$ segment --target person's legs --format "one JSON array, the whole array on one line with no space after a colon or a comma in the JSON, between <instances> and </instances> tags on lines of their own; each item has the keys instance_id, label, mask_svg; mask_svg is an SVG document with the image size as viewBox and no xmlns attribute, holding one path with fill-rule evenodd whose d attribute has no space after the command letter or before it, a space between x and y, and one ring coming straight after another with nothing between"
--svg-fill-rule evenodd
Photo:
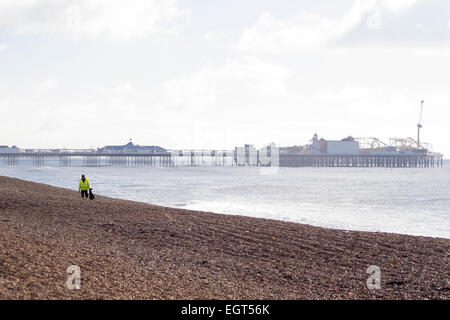
<instances>
[{"instance_id":1,"label":"person's legs","mask_svg":"<svg viewBox=\"0 0 450 320\"><path fill-rule=\"evenodd\" d=\"M88 198L88 194L87 190L82 190L81 193L82 198L86 197L86 200Z\"/></svg>"}]
</instances>

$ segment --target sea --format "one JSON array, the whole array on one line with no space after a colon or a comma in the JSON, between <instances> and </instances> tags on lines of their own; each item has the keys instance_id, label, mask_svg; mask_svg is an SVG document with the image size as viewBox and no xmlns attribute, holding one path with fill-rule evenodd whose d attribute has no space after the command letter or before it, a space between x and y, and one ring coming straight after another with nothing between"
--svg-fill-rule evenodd
<instances>
[{"instance_id":1,"label":"sea","mask_svg":"<svg viewBox=\"0 0 450 320\"><path fill-rule=\"evenodd\" d=\"M95 194L170 207L279 220L337 229L395 233L433 237L450 238L450 161L444 160L444 167L436 168L288 168L230 167L210 166L184 167L85 167L81 166L61 167L55 163L40 167L27 164L12 167L0 166L0 175L12 177L77 190L81 174L85 174L89 179Z\"/></svg>"}]
</instances>

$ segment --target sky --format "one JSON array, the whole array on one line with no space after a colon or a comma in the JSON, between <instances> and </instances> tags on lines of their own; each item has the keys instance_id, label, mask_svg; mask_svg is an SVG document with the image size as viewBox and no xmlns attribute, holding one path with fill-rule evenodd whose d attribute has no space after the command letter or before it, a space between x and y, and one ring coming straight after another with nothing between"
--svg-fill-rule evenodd
<instances>
[{"instance_id":1,"label":"sky","mask_svg":"<svg viewBox=\"0 0 450 320\"><path fill-rule=\"evenodd\" d=\"M86 148L125 144L131 137L134 143L142 145L158 145L170 149L229 149L248 143L260 147L272 143L282 146L307 144L314 133L326 139L340 139L346 137L377 137L387 142L392 137L415 137L419 119L420 101L424 100L421 141L432 143L435 151L450 155L449 123L450 113L450 0L344 0L338 1L270 0L133 0L0 0L0 145L16 145L23 148Z\"/></svg>"}]
</instances>

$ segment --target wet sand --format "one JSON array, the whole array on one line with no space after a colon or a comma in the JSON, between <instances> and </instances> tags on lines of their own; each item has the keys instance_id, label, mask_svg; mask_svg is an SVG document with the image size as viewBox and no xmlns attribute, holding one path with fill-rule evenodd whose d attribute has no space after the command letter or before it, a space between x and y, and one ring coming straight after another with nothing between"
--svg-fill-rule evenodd
<instances>
[{"instance_id":1,"label":"wet sand","mask_svg":"<svg viewBox=\"0 0 450 320\"><path fill-rule=\"evenodd\" d=\"M93 201L82 199L76 191L4 177L0 177L0 299L448 299L450 294L449 275L449 239L422 237L393 234L334 230L287 222L176 209L98 196ZM378 265L381 270L381 290L369 290L366 286L367 275L366 270L369 265ZM67 269L72 264L81 268L81 290L69 290L66 285Z\"/></svg>"}]
</instances>

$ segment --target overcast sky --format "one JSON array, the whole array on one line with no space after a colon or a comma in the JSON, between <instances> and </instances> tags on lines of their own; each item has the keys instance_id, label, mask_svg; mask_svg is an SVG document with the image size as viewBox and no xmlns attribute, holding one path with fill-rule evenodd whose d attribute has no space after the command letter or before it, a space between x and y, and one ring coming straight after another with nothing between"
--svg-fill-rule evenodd
<instances>
[{"instance_id":1,"label":"overcast sky","mask_svg":"<svg viewBox=\"0 0 450 320\"><path fill-rule=\"evenodd\" d=\"M124 144L130 139L141 145L160 145L167 148L228 148L250 142L259 147L272 142L282 146L307 143L315 132L326 139L340 139L346 136L387 138L415 136L421 100L425 99L422 140L432 143L435 150L450 155L450 0L343 0L339 1L263 0L129 0L0 0L0 143L22 147L95 147L111 144Z\"/></svg>"}]
</instances>

